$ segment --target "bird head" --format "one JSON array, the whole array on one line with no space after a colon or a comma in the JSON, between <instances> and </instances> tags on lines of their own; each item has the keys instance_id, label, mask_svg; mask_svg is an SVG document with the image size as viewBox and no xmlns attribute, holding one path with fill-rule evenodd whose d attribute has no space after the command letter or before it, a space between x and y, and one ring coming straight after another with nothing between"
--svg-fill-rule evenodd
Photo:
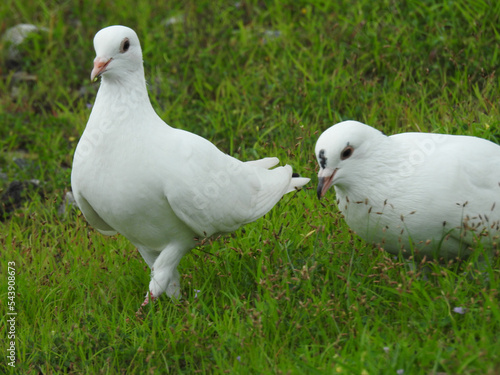
<instances>
[{"instance_id":1,"label":"bird head","mask_svg":"<svg viewBox=\"0 0 500 375\"><path fill-rule=\"evenodd\" d=\"M125 26L116 25L110 26L100 30L94 37L94 47L96 52L96 56L93 69L91 73L91 81L102 75L110 78L123 76L123 73L131 73L143 69L142 58L142 52L139 40L135 31Z\"/></svg>"},{"instance_id":2,"label":"bird head","mask_svg":"<svg viewBox=\"0 0 500 375\"><path fill-rule=\"evenodd\" d=\"M358 177L362 177L363 169L369 169L369 150L373 145L382 140L382 137L387 138L383 133L369 126L356 121L344 121L331 127L321 134L316 144L315 151L316 157L320 167L318 175L318 184L317 193L319 200L323 197L330 187L334 185L339 186L346 186L355 181Z\"/></svg>"}]
</instances>

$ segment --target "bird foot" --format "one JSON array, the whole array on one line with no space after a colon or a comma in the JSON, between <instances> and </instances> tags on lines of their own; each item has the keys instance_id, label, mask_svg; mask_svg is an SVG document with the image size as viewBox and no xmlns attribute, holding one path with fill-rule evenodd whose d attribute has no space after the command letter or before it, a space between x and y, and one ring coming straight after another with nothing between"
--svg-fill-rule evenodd
<instances>
[{"instance_id":1,"label":"bird foot","mask_svg":"<svg viewBox=\"0 0 500 375\"><path fill-rule=\"evenodd\" d=\"M154 303L154 300L158 298L156 297L154 297L151 291L146 294L146 296L144 301L139 308L136 313L136 316L139 317L142 315L143 315L143 307L149 304L149 302Z\"/></svg>"},{"instance_id":2,"label":"bird foot","mask_svg":"<svg viewBox=\"0 0 500 375\"><path fill-rule=\"evenodd\" d=\"M151 296L151 302L154 302L155 297L153 296L152 292L148 292L146 295L144 302L141 305L141 307L146 306L149 302Z\"/></svg>"}]
</instances>

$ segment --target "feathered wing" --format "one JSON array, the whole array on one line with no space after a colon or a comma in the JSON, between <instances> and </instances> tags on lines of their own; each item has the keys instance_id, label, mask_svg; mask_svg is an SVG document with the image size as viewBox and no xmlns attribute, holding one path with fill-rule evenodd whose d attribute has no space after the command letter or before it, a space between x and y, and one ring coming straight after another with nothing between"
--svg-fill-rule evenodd
<instances>
[{"instance_id":1,"label":"feathered wing","mask_svg":"<svg viewBox=\"0 0 500 375\"><path fill-rule=\"evenodd\" d=\"M209 236L214 234L234 231L242 225L253 221L259 218L269 211L280 199L295 186L300 187L310 180L303 178L292 178L292 168L288 165L271 170L267 169L275 165L280 161L276 158L267 158L250 162L242 162L218 150L213 144L202 138L190 133L179 131L175 146L178 150L179 162L168 167L176 170L169 175L175 176L175 180L169 180L165 186L165 195L176 215L200 236Z\"/></svg>"},{"instance_id":2,"label":"feathered wing","mask_svg":"<svg viewBox=\"0 0 500 375\"><path fill-rule=\"evenodd\" d=\"M105 235L109 235L109 236L117 234L117 231L105 222L92 207L83 196L82 196L76 191L74 191L74 196L80 209L84 215L89 224L96 229L101 233ZM72 186L75 186L74 182Z\"/></svg>"},{"instance_id":3,"label":"feathered wing","mask_svg":"<svg viewBox=\"0 0 500 375\"><path fill-rule=\"evenodd\" d=\"M497 145L480 138L467 138L455 137L456 147L459 151L453 161L453 169L457 170L456 183L452 185L458 187L453 194L457 208L462 211L464 226L469 228L467 234L472 244L473 237L479 235L483 229L488 230L492 236L498 236L500 221L500 149ZM462 145L461 141L467 141L467 145Z\"/></svg>"},{"instance_id":4,"label":"feathered wing","mask_svg":"<svg viewBox=\"0 0 500 375\"><path fill-rule=\"evenodd\" d=\"M452 201L452 204L461 205L465 203L478 210L485 208L489 210L493 202L500 200L500 168L500 147L495 144L484 139L466 136L449 136L438 135L427 139L439 141L439 147L434 151L429 152L428 161L423 169L422 179L427 178L431 184L437 185L433 188L437 191L436 197L446 197L442 202ZM482 214L487 212L477 212L474 214Z\"/></svg>"},{"instance_id":5,"label":"feathered wing","mask_svg":"<svg viewBox=\"0 0 500 375\"><path fill-rule=\"evenodd\" d=\"M279 163L279 159L276 157L269 157L265 158L251 161L248 161L244 162L248 165L249 165L262 168L269 169L275 166Z\"/></svg>"},{"instance_id":6,"label":"feathered wing","mask_svg":"<svg viewBox=\"0 0 500 375\"><path fill-rule=\"evenodd\" d=\"M85 185L89 178L86 174L86 166L85 159L82 159L76 151L75 153L71 175L71 184L74 197L78 206L84 215L89 224L100 232L105 235L113 235L118 232L113 228L102 218L99 215L83 195L81 192L80 187Z\"/></svg>"},{"instance_id":7,"label":"feathered wing","mask_svg":"<svg viewBox=\"0 0 500 375\"><path fill-rule=\"evenodd\" d=\"M423 227L428 227L427 220L434 219L437 229L442 222L443 234L455 240L457 244L471 245L483 229L489 229L491 236L499 235L498 224L500 220L500 171L498 167L500 163L500 149L497 145L482 138L443 135L420 134L412 136L413 147L409 147L413 153L420 152L422 163L414 163L415 175L418 181L426 181L425 189L419 189L423 193L419 207L427 211L423 214L414 216L421 218ZM458 249L452 248L449 253L456 255Z\"/></svg>"}]
</instances>

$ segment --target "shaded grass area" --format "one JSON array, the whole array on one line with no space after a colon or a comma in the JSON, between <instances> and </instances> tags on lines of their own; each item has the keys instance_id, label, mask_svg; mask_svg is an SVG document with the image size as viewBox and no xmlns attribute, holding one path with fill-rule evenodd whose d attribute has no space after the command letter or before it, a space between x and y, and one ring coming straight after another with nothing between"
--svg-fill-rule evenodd
<instances>
[{"instance_id":1,"label":"shaded grass area","mask_svg":"<svg viewBox=\"0 0 500 375\"><path fill-rule=\"evenodd\" d=\"M404 131L427 131L475 135L499 142L498 57L500 6L497 2L369 1L311 2L208 1L126 3L7 1L0 5L1 31L21 22L44 26L47 30L31 37L19 48L24 59L14 63L8 59L9 42L1 41L0 90L0 166L7 179L0 180L3 192L12 180L39 179L45 195L36 193L1 224L1 277L5 279L8 261L16 262L17 362L13 371L3 358L0 368L8 373L267 373L430 374L441 373L494 374L500 372L499 258L492 259L484 274L471 265L418 265L413 272L404 262L368 245L351 232L337 212L333 196L319 203L315 196L316 163L312 152L319 133L338 120L354 119L368 123L389 134ZM183 285L181 302L162 299L138 319L135 314L149 283L149 271L137 251L121 236L106 238L89 227L79 212L56 212L70 183L71 156L89 115L98 85L88 82L93 59L92 37L101 27L118 23L133 27L141 39L151 99L156 110L170 125L192 131L213 141L220 149L244 160L274 155L313 181L306 190L286 196L268 215L231 235L215 239L183 258L180 267ZM0 344L6 348L6 290L0 290L2 320ZM472 261L483 252L479 248Z\"/></svg>"}]
</instances>

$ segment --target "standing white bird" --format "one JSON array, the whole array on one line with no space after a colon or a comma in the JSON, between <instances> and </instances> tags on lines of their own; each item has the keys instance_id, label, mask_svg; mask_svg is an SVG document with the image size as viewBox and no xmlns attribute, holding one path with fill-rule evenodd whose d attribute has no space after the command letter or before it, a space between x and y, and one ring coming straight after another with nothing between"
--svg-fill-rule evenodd
<instances>
[{"instance_id":1,"label":"standing white bird","mask_svg":"<svg viewBox=\"0 0 500 375\"><path fill-rule=\"evenodd\" d=\"M208 141L194 134L168 126L155 112L148 98L139 39L132 29L122 26L110 26L99 31L94 38L95 58L91 78L103 77L88 123L75 151L71 180L74 196L79 207L90 224L106 236L120 232L135 245L152 271L149 291L143 305L148 303L149 297L155 298L166 292L168 296L177 298L180 293L180 277L177 267L182 257L198 243L195 237L201 238L232 231L263 216L286 194L307 183L309 179L292 177L292 168L288 165L269 170L280 161L276 158L268 158L244 163L222 152Z\"/></svg>"},{"instance_id":2,"label":"standing white bird","mask_svg":"<svg viewBox=\"0 0 500 375\"><path fill-rule=\"evenodd\" d=\"M500 146L487 140L475 137L424 133L405 133L388 136L370 126L354 121L345 121L328 128L319 138L314 150L320 167L317 194L320 199L331 186L335 187L338 207L350 228L367 242L374 243L393 254L401 253L405 256L416 255L437 259L451 259L467 257L480 241L485 248L498 248L500 228Z\"/></svg>"}]
</instances>

